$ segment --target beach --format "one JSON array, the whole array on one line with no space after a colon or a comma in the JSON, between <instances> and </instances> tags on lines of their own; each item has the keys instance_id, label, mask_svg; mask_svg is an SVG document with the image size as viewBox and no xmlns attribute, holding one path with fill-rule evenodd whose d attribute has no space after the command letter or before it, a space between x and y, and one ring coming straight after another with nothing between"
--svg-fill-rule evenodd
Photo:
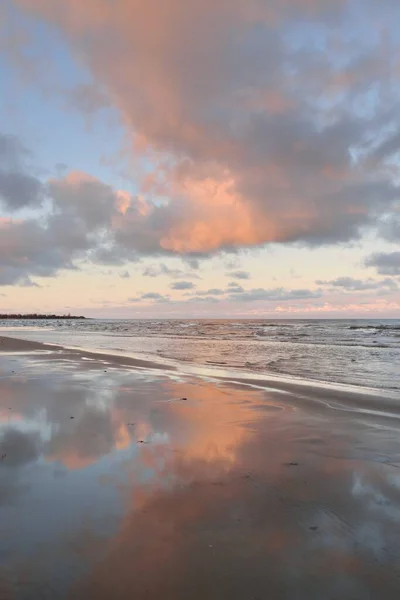
<instances>
[{"instance_id":1,"label":"beach","mask_svg":"<svg viewBox=\"0 0 400 600\"><path fill-rule=\"evenodd\" d=\"M400 544L398 525L400 514L400 406L398 394L336 386L230 375L216 371L197 375L157 361L0 337L0 598L165 599L338 599L398 598L400 590Z\"/></svg>"}]
</instances>

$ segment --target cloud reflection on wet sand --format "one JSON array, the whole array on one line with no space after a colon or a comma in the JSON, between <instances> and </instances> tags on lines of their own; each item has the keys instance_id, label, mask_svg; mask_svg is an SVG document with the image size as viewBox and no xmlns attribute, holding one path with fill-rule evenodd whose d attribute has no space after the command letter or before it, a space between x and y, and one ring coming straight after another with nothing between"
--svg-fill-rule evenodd
<instances>
[{"instance_id":1,"label":"cloud reflection on wet sand","mask_svg":"<svg viewBox=\"0 0 400 600\"><path fill-rule=\"evenodd\" d=\"M399 546L395 528L400 514L400 480L397 467L383 463L399 463L400 451L396 421L387 421L384 427L366 416L362 421L347 413L324 410L314 411L287 395L193 379L175 380L160 374L156 376L125 370L83 370L77 362L67 371L55 361L50 365L21 357L15 368L23 367L24 377L9 376L0 380L0 456L1 555L6 557L0 585L14 599L30 592L60 598L306 598L369 597L378 593L397 599Z\"/></svg>"}]
</instances>

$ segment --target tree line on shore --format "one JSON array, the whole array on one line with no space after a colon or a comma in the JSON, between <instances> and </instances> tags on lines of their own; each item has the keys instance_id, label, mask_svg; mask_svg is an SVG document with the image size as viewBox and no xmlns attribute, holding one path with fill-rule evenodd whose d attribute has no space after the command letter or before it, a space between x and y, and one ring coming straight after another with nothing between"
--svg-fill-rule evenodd
<instances>
[{"instance_id":1,"label":"tree line on shore","mask_svg":"<svg viewBox=\"0 0 400 600\"><path fill-rule=\"evenodd\" d=\"M85 319L85 316L76 316L68 314L64 315L48 314L42 314L32 313L30 314L0 314L0 319L8 319L19 320L26 319L37 320L41 319L45 320L62 319Z\"/></svg>"}]
</instances>

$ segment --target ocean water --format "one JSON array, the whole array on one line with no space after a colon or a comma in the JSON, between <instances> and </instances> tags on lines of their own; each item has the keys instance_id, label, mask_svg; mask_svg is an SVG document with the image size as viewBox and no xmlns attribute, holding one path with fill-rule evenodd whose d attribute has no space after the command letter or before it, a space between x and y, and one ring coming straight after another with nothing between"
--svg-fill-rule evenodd
<instances>
[{"instance_id":1,"label":"ocean water","mask_svg":"<svg viewBox=\"0 0 400 600\"><path fill-rule=\"evenodd\" d=\"M87 349L114 352L176 364L200 366L204 368L255 374L262 376L278 376L374 388L400 392L400 320L163 320L120 320L88 319L81 321L3 321L0 328L5 335Z\"/></svg>"}]
</instances>

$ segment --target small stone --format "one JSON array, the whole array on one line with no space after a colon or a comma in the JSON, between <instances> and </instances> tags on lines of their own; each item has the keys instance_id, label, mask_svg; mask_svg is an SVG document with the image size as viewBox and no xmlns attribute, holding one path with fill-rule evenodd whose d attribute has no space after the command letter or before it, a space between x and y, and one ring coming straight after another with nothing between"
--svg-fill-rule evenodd
<instances>
[{"instance_id":1,"label":"small stone","mask_svg":"<svg viewBox=\"0 0 400 600\"><path fill-rule=\"evenodd\" d=\"M319 528L316 526L310 526L309 529L313 531L315 531Z\"/></svg>"}]
</instances>

